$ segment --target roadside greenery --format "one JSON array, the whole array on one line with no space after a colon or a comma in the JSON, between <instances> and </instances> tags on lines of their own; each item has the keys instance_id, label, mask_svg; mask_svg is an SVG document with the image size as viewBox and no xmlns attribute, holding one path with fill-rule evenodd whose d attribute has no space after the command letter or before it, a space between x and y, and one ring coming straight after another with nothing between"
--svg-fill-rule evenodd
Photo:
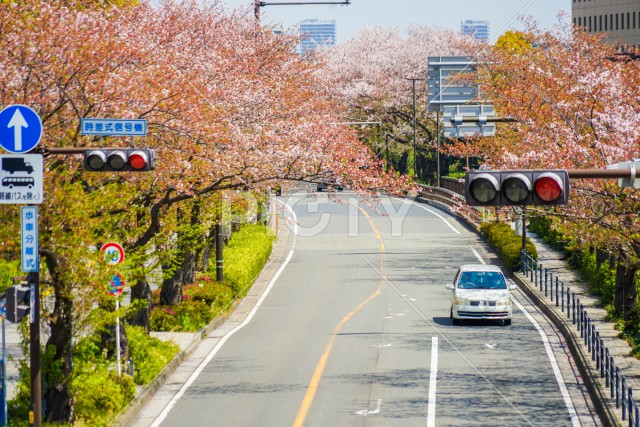
<instances>
[{"instance_id":1,"label":"roadside greenery","mask_svg":"<svg viewBox=\"0 0 640 427\"><path fill-rule=\"evenodd\" d=\"M509 224L501 222L483 223L480 228L481 233L485 236L488 242L495 250L507 269L514 271L520 268L520 253L522 246L522 236L517 236ZM538 256L535 246L527 237L526 244L526 251L536 260Z\"/></svg>"},{"instance_id":2,"label":"roadside greenery","mask_svg":"<svg viewBox=\"0 0 640 427\"><path fill-rule=\"evenodd\" d=\"M77 340L72 348L73 370L68 380L70 393L74 403L75 426L106 426L135 396L136 386L148 385L180 351L176 344L151 337L144 328L122 323L128 343L128 358L123 361L123 371L130 367L133 375L125 373L118 377L115 367L114 347L105 343L117 315L124 319L139 310L138 302L114 312L111 299L96 310L92 333ZM225 264L225 281L221 283L214 280L215 268L197 275L195 282L184 286L182 302L172 306L159 306L159 290L154 293L151 320L152 331L168 331L197 332L219 315L228 312L235 300L245 295L270 257L274 237L264 225L244 224L232 236L224 250ZM27 425L30 402L30 373L28 360L20 360L20 374L16 397L9 402L11 426ZM47 380L60 381L56 377L62 373L51 347L45 347L42 358ZM24 320L19 326L23 339L23 351L28 355L28 322ZM13 263L0 263L0 272L7 271L9 276L15 275Z\"/></svg>"},{"instance_id":3,"label":"roadside greenery","mask_svg":"<svg viewBox=\"0 0 640 427\"><path fill-rule=\"evenodd\" d=\"M616 328L620 333L620 337L628 341L633 348L632 352L636 357L640 357L640 305L636 304L629 312L617 313L615 309L616 277L616 260L604 252L591 248L581 248L572 240L553 227L553 220L548 217L533 217L530 221L529 229L541 237L545 242L555 249L563 251L566 255L570 266L576 269L587 284L589 293L598 297L601 305L607 309L608 319L616 324ZM635 278L635 288L640 287L640 274L636 273Z\"/></svg>"},{"instance_id":4,"label":"roadside greenery","mask_svg":"<svg viewBox=\"0 0 640 427\"><path fill-rule=\"evenodd\" d=\"M215 262L210 263L213 267L206 272L197 274L194 283L183 287L183 299L179 304L171 305L160 305L159 290L155 292L152 300L153 306L151 312L151 330L158 331L169 331L194 332L201 329L217 316L229 310L236 299L244 296L268 260L271 253L274 237L265 226L254 224L244 224L232 236L228 244L223 250L224 264L224 282L215 282Z\"/></svg>"}]
</instances>

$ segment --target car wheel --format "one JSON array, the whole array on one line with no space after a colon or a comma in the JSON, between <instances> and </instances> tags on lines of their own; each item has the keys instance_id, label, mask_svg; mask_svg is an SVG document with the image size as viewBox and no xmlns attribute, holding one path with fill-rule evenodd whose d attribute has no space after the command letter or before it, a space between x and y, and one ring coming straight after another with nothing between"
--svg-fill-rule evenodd
<instances>
[{"instance_id":1,"label":"car wheel","mask_svg":"<svg viewBox=\"0 0 640 427\"><path fill-rule=\"evenodd\" d=\"M453 312L451 308L450 314L450 318L452 322L453 325L458 325L460 324L460 320L453 317Z\"/></svg>"},{"instance_id":2,"label":"car wheel","mask_svg":"<svg viewBox=\"0 0 640 427\"><path fill-rule=\"evenodd\" d=\"M510 319L505 319L503 322L503 326L510 326L512 324L512 320Z\"/></svg>"}]
</instances>

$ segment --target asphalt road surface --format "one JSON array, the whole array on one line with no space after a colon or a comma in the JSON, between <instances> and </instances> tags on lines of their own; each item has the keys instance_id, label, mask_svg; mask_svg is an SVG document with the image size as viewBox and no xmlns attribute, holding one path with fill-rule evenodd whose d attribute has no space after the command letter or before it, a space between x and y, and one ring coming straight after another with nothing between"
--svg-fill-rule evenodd
<instances>
[{"instance_id":1,"label":"asphalt road surface","mask_svg":"<svg viewBox=\"0 0 640 427\"><path fill-rule=\"evenodd\" d=\"M495 259L475 233L468 230L453 217L432 207L403 199L360 199L348 192L326 194L309 191L279 198L291 233L295 233L287 257L260 304L247 322L223 337L209 357L156 417L153 425L172 426L556 426L598 425L562 340L519 290L515 292L514 318L511 327L488 321L470 321L454 327L449 318L449 291L444 286L451 282L458 266L465 263L495 263Z\"/></svg>"}]
</instances>

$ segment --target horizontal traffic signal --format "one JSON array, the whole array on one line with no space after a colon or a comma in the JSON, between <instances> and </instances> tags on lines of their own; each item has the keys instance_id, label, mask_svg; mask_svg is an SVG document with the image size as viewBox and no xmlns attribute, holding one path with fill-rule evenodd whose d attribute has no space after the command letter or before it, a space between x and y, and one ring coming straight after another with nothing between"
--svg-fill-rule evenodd
<instances>
[{"instance_id":1,"label":"horizontal traffic signal","mask_svg":"<svg viewBox=\"0 0 640 427\"><path fill-rule=\"evenodd\" d=\"M563 170L477 170L468 172L465 181L465 197L468 204L472 206L534 205L560 205L567 204L569 199L569 177L567 171Z\"/></svg>"},{"instance_id":2,"label":"horizontal traffic signal","mask_svg":"<svg viewBox=\"0 0 640 427\"><path fill-rule=\"evenodd\" d=\"M13 285L6 289L6 319L11 322L16 323L20 322L22 318L29 315L30 311L30 287L17 285Z\"/></svg>"},{"instance_id":3,"label":"horizontal traffic signal","mask_svg":"<svg viewBox=\"0 0 640 427\"><path fill-rule=\"evenodd\" d=\"M93 149L85 151L84 156L84 162L85 170L92 171L147 171L155 169L155 150L144 148L122 148L112 149Z\"/></svg>"}]
</instances>

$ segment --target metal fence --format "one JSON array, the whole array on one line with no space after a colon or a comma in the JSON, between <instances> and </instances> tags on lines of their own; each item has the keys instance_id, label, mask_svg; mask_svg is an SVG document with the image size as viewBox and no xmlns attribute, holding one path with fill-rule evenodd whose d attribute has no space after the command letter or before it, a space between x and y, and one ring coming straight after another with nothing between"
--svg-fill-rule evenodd
<instances>
[{"instance_id":1,"label":"metal fence","mask_svg":"<svg viewBox=\"0 0 640 427\"><path fill-rule=\"evenodd\" d=\"M545 297L550 298L566 317L576 328L580 333L580 338L584 340L584 344L590 354L592 359L601 378L605 379L605 385L610 391L610 397L615 400L616 408L621 409L622 421L628 420L628 427L640 427L640 409L633 398L632 387L627 386L625 376L620 374L619 369L609 351L600 337L600 333L596 329L594 323L581 303L579 297L567 286L549 271L529 255L526 251L521 250L521 268L523 273Z\"/></svg>"}]
</instances>

